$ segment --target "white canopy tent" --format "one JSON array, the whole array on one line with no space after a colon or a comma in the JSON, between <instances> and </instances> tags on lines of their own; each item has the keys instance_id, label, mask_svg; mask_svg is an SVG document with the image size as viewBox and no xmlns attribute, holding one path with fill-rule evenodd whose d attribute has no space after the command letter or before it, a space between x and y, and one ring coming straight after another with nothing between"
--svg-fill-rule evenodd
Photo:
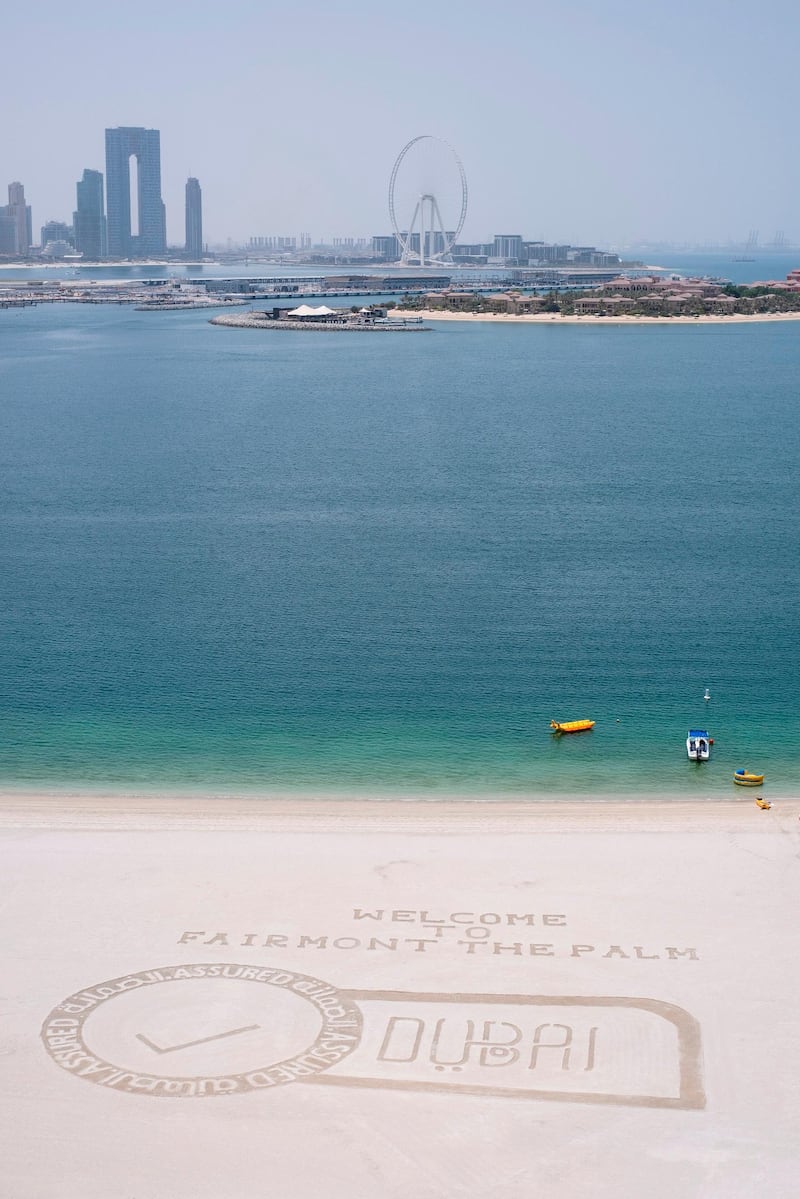
<instances>
[{"instance_id":1,"label":"white canopy tent","mask_svg":"<svg viewBox=\"0 0 800 1199\"><path fill-rule=\"evenodd\" d=\"M326 306L313 307L303 304L296 308L288 311L286 315L291 318L318 318L337 315L334 310Z\"/></svg>"}]
</instances>

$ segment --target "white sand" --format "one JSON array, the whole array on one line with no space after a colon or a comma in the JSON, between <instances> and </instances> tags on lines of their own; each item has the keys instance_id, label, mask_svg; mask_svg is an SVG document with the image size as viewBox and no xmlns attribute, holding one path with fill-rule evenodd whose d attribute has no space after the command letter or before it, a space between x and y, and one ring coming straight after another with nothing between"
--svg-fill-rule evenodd
<instances>
[{"instance_id":1,"label":"white sand","mask_svg":"<svg viewBox=\"0 0 800 1199\"><path fill-rule=\"evenodd\" d=\"M677 315L668 317L623 315L611 316L577 315L567 316L551 313L542 313L523 315L488 313L462 313L428 309L418 310L395 309L391 312L393 317L420 317L426 320L515 323L552 324L631 325L654 324L665 326L676 324L720 324L783 321L795 321L800 319L800 312L687 316Z\"/></svg>"},{"instance_id":2,"label":"white sand","mask_svg":"<svg viewBox=\"0 0 800 1199\"><path fill-rule=\"evenodd\" d=\"M0 1051L0 1194L5 1199L320 1199L442 1199L576 1199L748 1199L797 1193L800 1042L797 1032L800 800L779 800L762 813L749 793L723 803L433 803L28 795L0 794L0 926L5 952Z\"/></svg>"}]
</instances>

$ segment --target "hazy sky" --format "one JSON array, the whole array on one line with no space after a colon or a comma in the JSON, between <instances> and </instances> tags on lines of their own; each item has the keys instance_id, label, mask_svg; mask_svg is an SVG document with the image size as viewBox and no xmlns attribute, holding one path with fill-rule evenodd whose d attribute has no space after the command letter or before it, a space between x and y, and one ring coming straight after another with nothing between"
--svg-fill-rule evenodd
<instances>
[{"instance_id":1,"label":"hazy sky","mask_svg":"<svg viewBox=\"0 0 800 1199\"><path fill-rule=\"evenodd\" d=\"M754 228L766 242L779 230L800 243L800 158L796 134L800 41L800 0L402 0L228 0L48 0L3 5L0 53L5 112L0 133L0 183L24 181L36 232L46 219L72 219L76 182L84 166L104 170L104 127L139 124L161 129L163 190L170 242L183 242L183 189L188 174L198 175L203 189L205 238L212 242L258 235L310 233L314 239L388 232L387 186L394 158L416 134L436 134L457 148L469 179L470 203L462 240L483 240L495 232L520 232L529 238L621 245L641 239L706 241L745 237Z\"/></svg>"}]
</instances>

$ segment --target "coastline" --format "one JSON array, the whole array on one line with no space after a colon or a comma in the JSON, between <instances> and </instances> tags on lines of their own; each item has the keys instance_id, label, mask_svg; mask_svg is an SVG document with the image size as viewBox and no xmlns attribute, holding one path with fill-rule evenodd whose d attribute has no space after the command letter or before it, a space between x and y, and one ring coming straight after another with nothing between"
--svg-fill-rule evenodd
<instances>
[{"instance_id":1,"label":"coastline","mask_svg":"<svg viewBox=\"0 0 800 1199\"><path fill-rule=\"evenodd\" d=\"M484 795L467 799L460 795L431 799L422 794L361 796L277 791L250 795L190 792L123 792L0 788L0 829L105 830L179 831L304 829L308 831L347 831L362 828L424 832L527 831L560 828L633 828L704 832L781 826L795 831L800 812L800 797L769 797L773 807L763 812L754 803L756 788L728 798L691 799L639 793L628 796L587 794L531 799Z\"/></svg>"},{"instance_id":2,"label":"coastline","mask_svg":"<svg viewBox=\"0 0 800 1199\"><path fill-rule=\"evenodd\" d=\"M666 317L652 316L611 316L577 315L563 316L556 313L542 313L523 315L499 313L460 313L426 309L408 310L398 308L392 311L392 315L399 318L419 317L423 320L437 321L540 324L575 324L595 326L602 325L655 325L668 326L677 324L688 325L710 324L719 325L738 323L757 323L800 320L800 312L711 315L690 316L680 315Z\"/></svg>"}]
</instances>

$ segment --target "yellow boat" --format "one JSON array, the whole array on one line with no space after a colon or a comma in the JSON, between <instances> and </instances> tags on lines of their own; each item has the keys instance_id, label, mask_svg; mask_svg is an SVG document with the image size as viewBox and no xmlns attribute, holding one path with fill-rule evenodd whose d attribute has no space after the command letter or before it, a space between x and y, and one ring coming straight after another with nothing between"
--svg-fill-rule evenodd
<instances>
[{"instance_id":1,"label":"yellow boat","mask_svg":"<svg viewBox=\"0 0 800 1199\"><path fill-rule=\"evenodd\" d=\"M764 774L757 774L741 769L735 772L733 779L736 784L747 786L754 786L763 784L764 778Z\"/></svg>"},{"instance_id":2,"label":"yellow boat","mask_svg":"<svg viewBox=\"0 0 800 1199\"><path fill-rule=\"evenodd\" d=\"M557 722L551 719L550 726L554 732L560 734L565 734L576 733L590 730L595 726L595 721L591 720L582 720L567 722Z\"/></svg>"},{"instance_id":3,"label":"yellow boat","mask_svg":"<svg viewBox=\"0 0 800 1199\"><path fill-rule=\"evenodd\" d=\"M763 810L769 810L771 807L771 802L760 797L756 797L755 802L758 807Z\"/></svg>"}]
</instances>

